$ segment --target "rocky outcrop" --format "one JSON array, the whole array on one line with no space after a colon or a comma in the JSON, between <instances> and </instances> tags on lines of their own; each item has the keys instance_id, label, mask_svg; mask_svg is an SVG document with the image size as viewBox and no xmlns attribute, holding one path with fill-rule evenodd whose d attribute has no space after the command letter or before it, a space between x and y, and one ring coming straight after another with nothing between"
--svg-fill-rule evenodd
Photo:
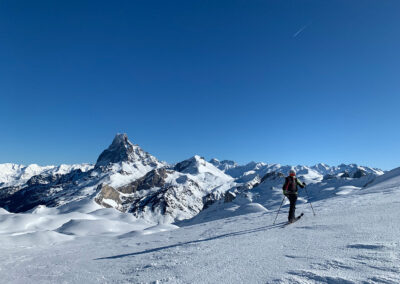
<instances>
[{"instance_id":1,"label":"rocky outcrop","mask_svg":"<svg viewBox=\"0 0 400 284\"><path fill-rule=\"evenodd\" d=\"M350 178L350 174L346 171L342 173L340 177L343 178Z\"/></svg>"},{"instance_id":2,"label":"rocky outcrop","mask_svg":"<svg viewBox=\"0 0 400 284\"><path fill-rule=\"evenodd\" d=\"M130 194L134 193L139 190L146 190L157 187L163 187L165 184L165 180L167 176L167 173L172 173L173 171L172 170L168 170L165 168L160 168L152 171L151 171L143 177L136 180L127 185L118 188L119 191L125 194Z\"/></svg>"},{"instance_id":3,"label":"rocky outcrop","mask_svg":"<svg viewBox=\"0 0 400 284\"><path fill-rule=\"evenodd\" d=\"M272 171L274 172L270 172L264 175L261 180L261 183L268 179L269 180L273 180L281 178L285 177L284 176L284 174L280 172L278 172Z\"/></svg>"},{"instance_id":4,"label":"rocky outcrop","mask_svg":"<svg viewBox=\"0 0 400 284\"><path fill-rule=\"evenodd\" d=\"M330 180L335 178L335 176L331 174L327 174L323 176L323 180Z\"/></svg>"},{"instance_id":5,"label":"rocky outcrop","mask_svg":"<svg viewBox=\"0 0 400 284\"><path fill-rule=\"evenodd\" d=\"M102 184L98 186L99 193L94 200L95 200L95 202L107 208L113 207L114 204L114 207L117 203L117 209L119 204L122 208L121 204L122 202L120 198L120 192L119 192L112 187L108 185L104 184ZM112 202L109 201L111 200Z\"/></svg>"},{"instance_id":6,"label":"rocky outcrop","mask_svg":"<svg viewBox=\"0 0 400 284\"><path fill-rule=\"evenodd\" d=\"M214 166L223 171L226 171L232 168L234 168L238 166L239 165L235 162L230 160L226 160L220 161L217 159L214 158L210 160L209 163L213 164Z\"/></svg>"},{"instance_id":7,"label":"rocky outcrop","mask_svg":"<svg viewBox=\"0 0 400 284\"><path fill-rule=\"evenodd\" d=\"M367 174L364 170L360 169L359 169L353 174L353 178L360 178L367 175Z\"/></svg>"},{"instance_id":8,"label":"rocky outcrop","mask_svg":"<svg viewBox=\"0 0 400 284\"><path fill-rule=\"evenodd\" d=\"M133 181L126 185L114 188L108 185L100 185L99 192L94 201L103 206L110 207L110 203L109 200L112 200L114 205L113 207L121 211L127 212L138 213L144 210L144 207L148 206L151 203L155 204L155 198L165 190L167 176L174 172L165 168L158 168L151 171L143 177ZM167 208L168 204L161 206Z\"/></svg>"},{"instance_id":9,"label":"rocky outcrop","mask_svg":"<svg viewBox=\"0 0 400 284\"><path fill-rule=\"evenodd\" d=\"M80 189L77 185L79 181L83 181L83 178L90 174L89 172L83 172L79 169L78 169L64 175L59 175L45 176L41 175L32 177L24 187L1 188L2 193L8 192L6 196L2 195L0 199L0 207L4 207L11 212L23 212L31 209L39 205L45 205L50 207L59 205L60 204L72 197L73 198L80 195L78 193Z\"/></svg>"},{"instance_id":10,"label":"rocky outcrop","mask_svg":"<svg viewBox=\"0 0 400 284\"><path fill-rule=\"evenodd\" d=\"M225 193L224 202L227 203L231 202L236 198L236 194L230 191L229 191Z\"/></svg>"}]
</instances>

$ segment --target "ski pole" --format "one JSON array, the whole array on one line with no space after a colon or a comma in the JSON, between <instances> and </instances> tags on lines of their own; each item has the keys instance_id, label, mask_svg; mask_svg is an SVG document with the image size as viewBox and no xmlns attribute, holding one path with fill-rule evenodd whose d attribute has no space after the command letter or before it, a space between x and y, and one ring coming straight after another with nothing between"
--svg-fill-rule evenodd
<instances>
[{"instance_id":1,"label":"ski pole","mask_svg":"<svg viewBox=\"0 0 400 284\"><path fill-rule=\"evenodd\" d=\"M276 221L279 214L280 210L282 206L286 196L284 196L281 204L278 211L275 219L273 223L273 225L274 225Z\"/></svg>"},{"instance_id":2,"label":"ski pole","mask_svg":"<svg viewBox=\"0 0 400 284\"><path fill-rule=\"evenodd\" d=\"M309 201L310 198L307 190L305 186L304 188L305 190L307 195L308 201L310 205L313 212L313 215L316 216L316 215L313 208L311 201Z\"/></svg>"}]
</instances>

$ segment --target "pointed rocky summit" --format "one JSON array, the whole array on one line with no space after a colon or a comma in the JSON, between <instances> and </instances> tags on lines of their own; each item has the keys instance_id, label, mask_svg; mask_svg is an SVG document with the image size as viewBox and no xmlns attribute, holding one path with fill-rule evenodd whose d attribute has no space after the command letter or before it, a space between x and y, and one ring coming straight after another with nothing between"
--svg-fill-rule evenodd
<instances>
[{"instance_id":1,"label":"pointed rocky summit","mask_svg":"<svg viewBox=\"0 0 400 284\"><path fill-rule=\"evenodd\" d=\"M128 136L125 134L117 134L114 139L111 145L107 149L102 152L98 158L95 166L96 168L101 167L107 166L113 164L124 162L129 163L140 163L144 165L147 165L156 167L160 162L153 156L143 150L138 146L133 144L128 140Z\"/></svg>"}]
</instances>

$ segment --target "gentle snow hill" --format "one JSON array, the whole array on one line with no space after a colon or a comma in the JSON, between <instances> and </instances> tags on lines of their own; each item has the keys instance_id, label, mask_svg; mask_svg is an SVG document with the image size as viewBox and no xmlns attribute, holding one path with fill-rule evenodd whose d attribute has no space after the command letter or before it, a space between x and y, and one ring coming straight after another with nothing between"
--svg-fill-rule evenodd
<instances>
[{"instance_id":1,"label":"gentle snow hill","mask_svg":"<svg viewBox=\"0 0 400 284\"><path fill-rule=\"evenodd\" d=\"M288 204L283 206L276 225L272 225L276 215L279 204L271 204L267 212L259 202L236 204L232 202L223 203L227 211L235 209L238 213L196 223L186 224L182 227L146 223L129 214L102 208L91 200L72 202L56 209L41 207L35 209L30 213L11 214L5 211L0 211L0 255L0 278L6 283L230 283L400 283L400 220L398 216L400 193L400 170L396 169L378 178L366 188L358 187L347 194L334 194L322 199L315 198L313 205L317 215L313 217L309 204L300 202L296 211L306 213L299 222L283 227L287 217ZM282 177L277 174L271 176L260 184L259 192L253 192L255 200L265 194L274 195L275 191L267 188L268 183L278 182ZM331 186L331 191L341 192L339 188L349 190L351 186L338 185L338 187ZM360 179L339 179L335 182L355 181ZM260 188L266 185L265 192Z\"/></svg>"}]
</instances>

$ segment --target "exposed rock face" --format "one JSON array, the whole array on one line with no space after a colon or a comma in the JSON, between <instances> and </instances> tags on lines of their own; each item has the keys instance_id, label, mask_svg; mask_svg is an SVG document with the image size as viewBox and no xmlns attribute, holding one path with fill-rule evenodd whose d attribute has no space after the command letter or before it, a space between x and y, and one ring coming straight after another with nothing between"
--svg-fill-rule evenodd
<instances>
[{"instance_id":1,"label":"exposed rock face","mask_svg":"<svg viewBox=\"0 0 400 284\"><path fill-rule=\"evenodd\" d=\"M213 158L209 163L198 155L169 167L129 141L126 134L117 134L109 147L100 154L95 165L80 165L72 166L62 165L58 167L51 166L44 168L36 165L27 167L16 167L10 164L0 167L0 184L4 185L0 190L0 206L12 212L21 212L29 210L39 205L56 206L85 198L93 199L102 206L115 208L124 212L131 212L136 216L161 222L170 222L191 218L215 202L242 202L245 198L252 200L261 194L272 197L275 193L274 189L280 189L284 181L284 174L293 167L253 162L241 166L229 160L219 161ZM371 179L380 174L379 170L355 165L341 165L335 168L320 164L314 167L300 166L294 167L300 177L311 180L310 184L321 182L324 174L325 184L336 181L327 181L330 175L337 177L353 177L353 179L337 180L342 183L350 182L367 183ZM18 182L14 179L9 177L18 177Z\"/></svg>"},{"instance_id":2,"label":"exposed rock face","mask_svg":"<svg viewBox=\"0 0 400 284\"><path fill-rule=\"evenodd\" d=\"M3 207L12 212L23 212L31 209L39 205L54 206L61 204L72 196L76 195L80 188L77 186L78 182L89 174L78 169L64 175L45 176L41 175L32 177L24 187L13 187L1 189L2 194L0 200L0 207Z\"/></svg>"},{"instance_id":3,"label":"exposed rock face","mask_svg":"<svg viewBox=\"0 0 400 284\"><path fill-rule=\"evenodd\" d=\"M359 169L353 174L353 178L360 178L367 175L365 171L361 169Z\"/></svg>"},{"instance_id":4,"label":"exposed rock face","mask_svg":"<svg viewBox=\"0 0 400 284\"><path fill-rule=\"evenodd\" d=\"M350 178L350 174L346 171L339 177L344 178Z\"/></svg>"},{"instance_id":5,"label":"exposed rock face","mask_svg":"<svg viewBox=\"0 0 400 284\"><path fill-rule=\"evenodd\" d=\"M39 176L43 179L49 176L59 176L67 174L75 170L79 169L84 172L91 170L93 166L89 164L81 164L67 165L63 164L58 166L40 166L36 164L31 164L27 166L9 163L4 164L0 164L0 188L5 187L11 187L24 186L31 178Z\"/></svg>"},{"instance_id":6,"label":"exposed rock face","mask_svg":"<svg viewBox=\"0 0 400 284\"><path fill-rule=\"evenodd\" d=\"M195 156L194 157L176 164L174 168L174 170L179 172L186 173L194 174L194 175L199 173L199 166L206 166L206 162L203 157Z\"/></svg>"},{"instance_id":7,"label":"exposed rock face","mask_svg":"<svg viewBox=\"0 0 400 284\"><path fill-rule=\"evenodd\" d=\"M102 152L98 158L95 166L96 168L109 166L109 165L123 162L137 164L137 163L141 164L145 166L149 166L156 167L159 162L155 157L144 151L138 146L131 143L128 139L127 134L117 134L114 139L111 145L107 149Z\"/></svg>"},{"instance_id":8,"label":"exposed rock face","mask_svg":"<svg viewBox=\"0 0 400 284\"><path fill-rule=\"evenodd\" d=\"M112 206L116 204L120 205L122 202L120 199L120 192L119 192L112 187L108 185L104 184L98 186L99 192L95 199L95 202L107 208L114 207ZM111 203L110 200L114 202Z\"/></svg>"},{"instance_id":9,"label":"exposed rock face","mask_svg":"<svg viewBox=\"0 0 400 284\"><path fill-rule=\"evenodd\" d=\"M131 203L131 205L128 211L139 217L146 217L146 215L158 215L158 218L165 220L181 220L190 218L198 214L202 210L203 206L202 197L197 193L201 191L200 186L193 181L189 181L185 186L178 186L170 184L167 184L153 193L151 192L147 195L139 198Z\"/></svg>"},{"instance_id":10,"label":"exposed rock face","mask_svg":"<svg viewBox=\"0 0 400 284\"><path fill-rule=\"evenodd\" d=\"M41 174L40 175L34 176L28 180L27 185L31 186L36 185L43 185L53 183L57 181L61 176L62 175L54 175L48 176Z\"/></svg>"},{"instance_id":11,"label":"exposed rock face","mask_svg":"<svg viewBox=\"0 0 400 284\"><path fill-rule=\"evenodd\" d=\"M219 160L214 158L209 161L209 163L213 164L214 166L223 171L226 171L231 168L236 168L234 167L240 166L235 162L230 160L226 160L220 161Z\"/></svg>"},{"instance_id":12,"label":"exposed rock face","mask_svg":"<svg viewBox=\"0 0 400 284\"><path fill-rule=\"evenodd\" d=\"M225 203L231 202L236 198L236 194L230 191L226 192L224 200Z\"/></svg>"},{"instance_id":13,"label":"exposed rock face","mask_svg":"<svg viewBox=\"0 0 400 284\"><path fill-rule=\"evenodd\" d=\"M129 212L139 217L149 215L154 215L158 218L163 219L164 217L172 219L179 218L185 219L188 216L196 215L203 207L202 196L198 193L202 190L197 183L186 176L165 168L159 168L148 173L144 177L134 181L127 185L116 188L104 185L95 200L100 205L109 204L109 198L119 205L115 208L125 212Z\"/></svg>"},{"instance_id":14,"label":"exposed rock face","mask_svg":"<svg viewBox=\"0 0 400 284\"><path fill-rule=\"evenodd\" d=\"M230 189L230 183L234 180L222 172L199 156L196 156L175 165L174 169L168 168L157 168L149 172L143 177L133 181L126 185L110 189L109 187L104 188L105 193L102 193L103 189L96 198L96 202L100 204L109 203L112 197L112 203L117 204L115 208L125 212L131 212L136 216L163 222L167 220L181 220L193 217L197 214L206 206L208 201L219 199L224 196L226 190Z\"/></svg>"},{"instance_id":15,"label":"exposed rock face","mask_svg":"<svg viewBox=\"0 0 400 284\"><path fill-rule=\"evenodd\" d=\"M331 174L326 174L325 176L324 174L323 180L330 180L335 178L335 176Z\"/></svg>"},{"instance_id":16,"label":"exposed rock face","mask_svg":"<svg viewBox=\"0 0 400 284\"><path fill-rule=\"evenodd\" d=\"M91 167L85 172L79 168L64 174L55 173L51 174L47 174L43 173L33 176L22 185L1 188L0 193L0 207L4 207L11 212L21 212L29 210L39 205L53 206L57 206L74 200L78 200L96 193L96 187L99 193L96 201L103 206L109 207L119 203L117 196L121 193L112 190L113 183L118 184L125 184L142 177L155 168L159 168L164 165L154 157L144 151L138 146L131 143L125 134L117 134L112 143L99 157L95 167ZM59 167L56 172L63 172L63 168ZM115 199L115 202L109 203Z\"/></svg>"},{"instance_id":17,"label":"exposed rock face","mask_svg":"<svg viewBox=\"0 0 400 284\"><path fill-rule=\"evenodd\" d=\"M139 190L146 190L157 187L163 187L165 184L165 180L167 177L167 173L173 173L173 171L172 170L168 170L165 168L159 168L152 171L151 171L142 178L138 179L127 185L118 188L119 191L125 194L130 194L134 193Z\"/></svg>"},{"instance_id":18,"label":"exposed rock face","mask_svg":"<svg viewBox=\"0 0 400 284\"><path fill-rule=\"evenodd\" d=\"M272 171L274 172L270 172L264 175L262 179L261 178L261 183L268 179L272 179L273 180L284 177L284 174L280 172L278 172Z\"/></svg>"}]
</instances>

